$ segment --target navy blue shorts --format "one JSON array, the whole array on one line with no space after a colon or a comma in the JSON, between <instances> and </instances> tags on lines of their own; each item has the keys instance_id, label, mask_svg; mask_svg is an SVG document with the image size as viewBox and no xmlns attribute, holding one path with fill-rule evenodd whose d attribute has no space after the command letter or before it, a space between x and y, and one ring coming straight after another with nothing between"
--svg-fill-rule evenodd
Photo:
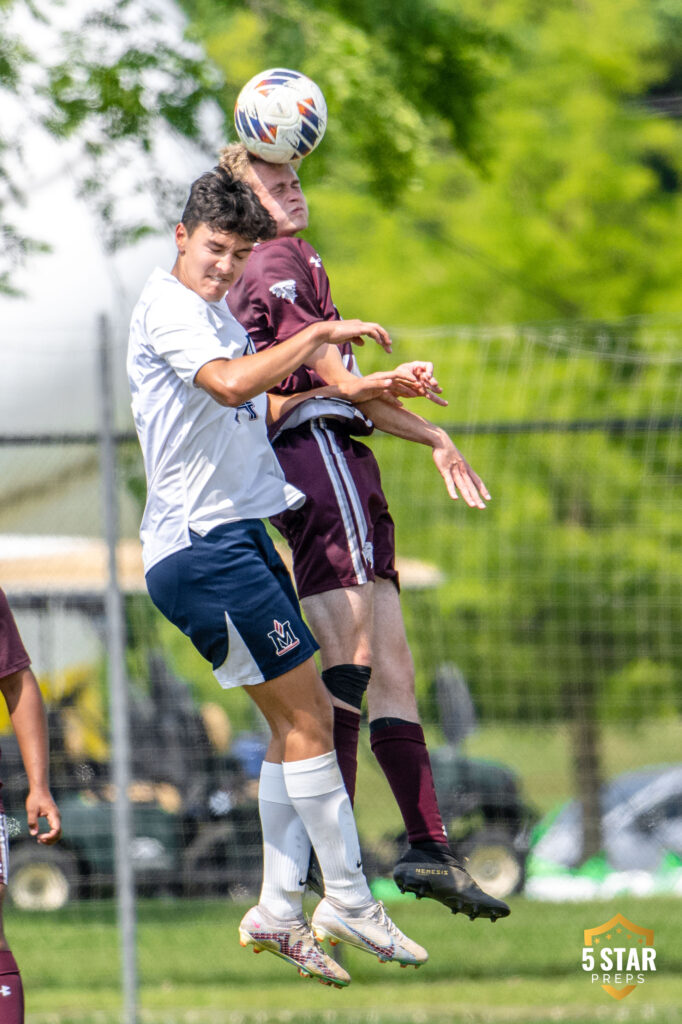
<instances>
[{"instance_id":1,"label":"navy blue shorts","mask_svg":"<svg viewBox=\"0 0 682 1024\"><path fill-rule=\"evenodd\" d=\"M310 658L319 647L302 619L299 604L289 574L260 520L245 520L216 527L203 537L191 532L191 546L175 552L152 567L146 575L147 587L154 605L190 639L203 657L211 663L218 682L225 688L255 684L281 676Z\"/></svg>"}]
</instances>

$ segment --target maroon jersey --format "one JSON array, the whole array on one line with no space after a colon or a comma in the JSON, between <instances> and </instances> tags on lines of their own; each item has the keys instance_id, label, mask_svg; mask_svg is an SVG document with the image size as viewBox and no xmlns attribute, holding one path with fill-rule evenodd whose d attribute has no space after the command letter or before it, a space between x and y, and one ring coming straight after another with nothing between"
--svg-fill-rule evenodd
<instances>
[{"instance_id":1,"label":"maroon jersey","mask_svg":"<svg viewBox=\"0 0 682 1024\"><path fill-rule=\"evenodd\" d=\"M283 237L255 245L240 279L229 290L227 301L231 312L247 330L258 351L287 339L311 324L323 320L338 320L340 316L331 298L329 280L319 255L309 243L299 238ZM298 393L322 386L326 383L309 367L303 365L272 390L280 394ZM346 366L351 369L354 364L351 343L346 343L339 348Z\"/></svg>"},{"instance_id":2,"label":"maroon jersey","mask_svg":"<svg viewBox=\"0 0 682 1024\"><path fill-rule=\"evenodd\" d=\"M0 589L0 678L5 677L30 665L30 659L24 647L13 616L4 592Z\"/></svg>"},{"instance_id":3,"label":"maroon jersey","mask_svg":"<svg viewBox=\"0 0 682 1024\"><path fill-rule=\"evenodd\" d=\"M4 592L0 588L0 680L30 665L30 659L24 647L13 616ZM4 809L0 797L0 814Z\"/></svg>"},{"instance_id":4,"label":"maroon jersey","mask_svg":"<svg viewBox=\"0 0 682 1024\"><path fill-rule=\"evenodd\" d=\"M292 548L294 574L300 597L363 584L378 576L398 582L394 561L394 528L381 487L379 470L371 450L350 435L371 433L373 425L358 408L341 399L310 397L278 421L269 433L286 478L307 494L307 501L295 515L271 518ZM226 297L232 314L245 327L258 350L280 343L316 321L341 319L331 297L329 281L320 257L308 242L289 236L255 245L243 273ZM285 394L305 392L326 384L310 366L302 365L273 390ZM351 343L339 347L346 369L357 373Z\"/></svg>"}]
</instances>

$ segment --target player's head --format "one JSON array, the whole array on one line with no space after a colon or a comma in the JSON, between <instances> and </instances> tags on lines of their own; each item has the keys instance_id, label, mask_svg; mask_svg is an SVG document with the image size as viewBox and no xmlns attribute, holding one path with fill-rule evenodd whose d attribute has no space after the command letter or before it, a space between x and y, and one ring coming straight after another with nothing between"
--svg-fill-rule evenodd
<instances>
[{"instance_id":1,"label":"player's head","mask_svg":"<svg viewBox=\"0 0 682 1024\"><path fill-rule=\"evenodd\" d=\"M292 164L274 164L255 158L241 142L226 146L220 153L220 166L237 178L246 182L251 186L261 202L273 218L277 226L277 237L294 235L308 227L308 209L295 168Z\"/></svg>"},{"instance_id":2,"label":"player's head","mask_svg":"<svg viewBox=\"0 0 682 1024\"><path fill-rule=\"evenodd\" d=\"M192 184L189 197L175 233L178 255L173 272L180 281L207 301L219 301L240 275L255 242L275 237L277 226L246 182L234 179L225 169L216 168L204 174Z\"/></svg>"}]
</instances>

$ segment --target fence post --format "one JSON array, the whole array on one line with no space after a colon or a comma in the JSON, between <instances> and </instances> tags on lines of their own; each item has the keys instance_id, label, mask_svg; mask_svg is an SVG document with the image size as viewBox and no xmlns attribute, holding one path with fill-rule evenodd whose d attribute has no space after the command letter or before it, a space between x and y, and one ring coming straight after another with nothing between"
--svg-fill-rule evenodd
<instances>
[{"instance_id":1,"label":"fence post","mask_svg":"<svg viewBox=\"0 0 682 1024\"><path fill-rule=\"evenodd\" d=\"M131 857L132 819L128 793L130 777L129 706L125 662L125 625L122 597L118 581L116 550L118 531L113 383L110 356L110 331L108 319L103 314L98 320L99 350L100 457L105 537L108 553L108 576L106 590L106 627L112 747L112 766L116 797L114 808L115 863L118 921L124 1007L123 1024L137 1024L137 1006L136 921L134 873Z\"/></svg>"}]
</instances>

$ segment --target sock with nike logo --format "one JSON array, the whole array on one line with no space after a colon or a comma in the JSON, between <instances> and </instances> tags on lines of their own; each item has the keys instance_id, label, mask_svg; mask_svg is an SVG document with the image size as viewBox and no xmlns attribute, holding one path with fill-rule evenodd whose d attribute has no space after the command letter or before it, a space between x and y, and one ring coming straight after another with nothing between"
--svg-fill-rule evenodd
<instances>
[{"instance_id":1,"label":"sock with nike logo","mask_svg":"<svg viewBox=\"0 0 682 1024\"><path fill-rule=\"evenodd\" d=\"M281 764L264 761L261 767L258 799L263 838L263 879L260 902L272 915L284 921L302 916L302 899L310 857L311 843L305 828L287 793Z\"/></svg>"},{"instance_id":2,"label":"sock with nike logo","mask_svg":"<svg viewBox=\"0 0 682 1024\"><path fill-rule=\"evenodd\" d=\"M326 896L343 907L356 909L368 906L374 902L362 869L360 846L351 804L339 768L336 754L333 750L325 754L305 760L283 763L282 767L287 792L305 827L317 855L324 880Z\"/></svg>"}]
</instances>

